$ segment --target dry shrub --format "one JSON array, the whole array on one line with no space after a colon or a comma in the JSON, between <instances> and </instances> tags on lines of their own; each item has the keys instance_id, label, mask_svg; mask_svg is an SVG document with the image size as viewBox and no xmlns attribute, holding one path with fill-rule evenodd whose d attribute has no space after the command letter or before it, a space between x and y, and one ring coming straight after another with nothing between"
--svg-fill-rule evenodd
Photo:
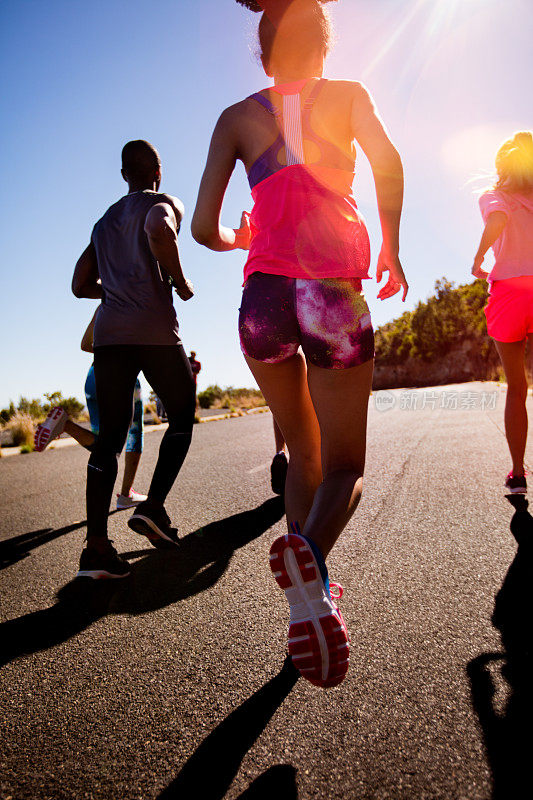
<instances>
[{"instance_id":1,"label":"dry shrub","mask_svg":"<svg viewBox=\"0 0 533 800\"><path fill-rule=\"evenodd\" d=\"M151 413L155 424L161 424L162 422L161 418L157 415L157 406L155 402L151 402L146 403L144 407L144 413Z\"/></svg>"},{"instance_id":2,"label":"dry shrub","mask_svg":"<svg viewBox=\"0 0 533 800\"><path fill-rule=\"evenodd\" d=\"M249 392L245 391L241 393L233 392L229 393L224 393L222 397L214 401L212 405L213 408L229 408L230 410L255 408L265 405L265 400L261 393L251 389Z\"/></svg>"},{"instance_id":3,"label":"dry shrub","mask_svg":"<svg viewBox=\"0 0 533 800\"><path fill-rule=\"evenodd\" d=\"M11 434L14 446L25 446L33 448L35 428L32 418L27 414L17 412L9 421L5 427Z\"/></svg>"}]
</instances>

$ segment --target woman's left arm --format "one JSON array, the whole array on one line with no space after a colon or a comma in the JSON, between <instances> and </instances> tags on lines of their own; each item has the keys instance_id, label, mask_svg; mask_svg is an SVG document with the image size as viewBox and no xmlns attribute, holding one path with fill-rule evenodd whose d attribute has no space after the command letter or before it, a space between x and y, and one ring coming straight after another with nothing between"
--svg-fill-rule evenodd
<instances>
[{"instance_id":1,"label":"woman's left arm","mask_svg":"<svg viewBox=\"0 0 533 800\"><path fill-rule=\"evenodd\" d=\"M250 233L247 213L243 212L240 229L233 229L223 226L220 221L221 209L225 193L238 157L234 106L223 112L217 123L212 138L206 165L201 182L197 201L191 224L192 235L197 242L215 251L226 251L239 248L249 249Z\"/></svg>"}]
</instances>

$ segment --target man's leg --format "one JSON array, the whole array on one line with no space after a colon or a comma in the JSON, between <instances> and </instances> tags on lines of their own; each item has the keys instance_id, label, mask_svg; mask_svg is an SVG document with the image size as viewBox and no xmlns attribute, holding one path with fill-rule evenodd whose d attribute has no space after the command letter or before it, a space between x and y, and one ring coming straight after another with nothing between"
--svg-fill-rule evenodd
<instances>
[{"instance_id":1,"label":"man's leg","mask_svg":"<svg viewBox=\"0 0 533 800\"><path fill-rule=\"evenodd\" d=\"M181 345L170 346L142 346L142 371L155 392L160 398L166 410L169 426L160 445L159 455L146 502L140 504L128 522L129 527L137 533L145 535L155 547L161 548L174 547L178 544L177 533L171 526L171 521L164 508L164 503L185 458L191 442L195 410L195 400L194 383L189 362Z\"/></svg>"},{"instance_id":2,"label":"man's leg","mask_svg":"<svg viewBox=\"0 0 533 800\"><path fill-rule=\"evenodd\" d=\"M94 349L94 364L97 400L100 420L99 431L88 463L87 480L87 534L88 548L104 550L108 547L107 532L107 521L112 494L117 472L117 457L124 445L131 419L133 391L139 369L138 362L138 348L134 346L107 346Z\"/></svg>"},{"instance_id":3,"label":"man's leg","mask_svg":"<svg viewBox=\"0 0 533 800\"><path fill-rule=\"evenodd\" d=\"M195 385L189 361L181 344L170 346L143 346L142 350L143 354L142 369L147 380L162 402L168 418L169 426L161 443L158 459L148 494L148 500L155 504L163 505L170 490L175 481L190 446L195 413Z\"/></svg>"}]
</instances>

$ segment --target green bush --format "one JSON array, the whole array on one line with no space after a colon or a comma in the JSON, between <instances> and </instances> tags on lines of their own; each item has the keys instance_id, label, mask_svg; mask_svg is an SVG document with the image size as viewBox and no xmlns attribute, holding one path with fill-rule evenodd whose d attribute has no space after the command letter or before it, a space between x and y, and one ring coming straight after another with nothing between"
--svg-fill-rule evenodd
<instances>
[{"instance_id":1,"label":"green bush","mask_svg":"<svg viewBox=\"0 0 533 800\"><path fill-rule=\"evenodd\" d=\"M84 404L77 400L77 398L72 396L67 398L63 398L61 391L57 391L50 394L44 394L49 403L43 404L43 410L45 414L48 414L51 408L58 406L64 409L70 417L77 418L84 408Z\"/></svg>"},{"instance_id":2,"label":"green bush","mask_svg":"<svg viewBox=\"0 0 533 800\"><path fill-rule=\"evenodd\" d=\"M3 424L8 422L15 414L17 410L12 400L9 407L0 411L0 418Z\"/></svg>"},{"instance_id":3,"label":"green bush","mask_svg":"<svg viewBox=\"0 0 533 800\"><path fill-rule=\"evenodd\" d=\"M488 287L486 281L480 280L456 287L454 283L443 277L435 283L435 294L426 301L420 301L412 312L406 312L396 319L376 329L376 366L390 366L401 365L409 358L414 358L429 362L445 355L454 347L466 340L474 341L478 344L479 352L488 358L494 359L495 355L486 331L485 317L483 310L488 298Z\"/></svg>"},{"instance_id":4,"label":"green bush","mask_svg":"<svg viewBox=\"0 0 533 800\"><path fill-rule=\"evenodd\" d=\"M201 408L207 409L213 406L216 400L222 399L223 394L223 390L217 385L211 385L206 389L198 394L198 401Z\"/></svg>"},{"instance_id":5,"label":"green bush","mask_svg":"<svg viewBox=\"0 0 533 800\"><path fill-rule=\"evenodd\" d=\"M52 407L59 406L63 408L71 417L76 418L80 415L84 408L84 404L79 401L74 397L64 398L60 390L52 393L43 395L48 402L43 402L36 398L30 400L24 396L20 396L17 406L11 401L9 407L0 411L0 421L4 424L8 423L16 414L21 414L29 417L33 420L40 421L46 417Z\"/></svg>"}]
</instances>

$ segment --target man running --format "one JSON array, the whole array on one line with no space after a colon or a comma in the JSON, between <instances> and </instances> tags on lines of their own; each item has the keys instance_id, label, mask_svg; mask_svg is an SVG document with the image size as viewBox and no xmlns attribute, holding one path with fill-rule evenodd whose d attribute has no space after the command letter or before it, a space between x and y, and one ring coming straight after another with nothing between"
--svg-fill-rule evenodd
<instances>
[{"instance_id":1,"label":"man running","mask_svg":"<svg viewBox=\"0 0 533 800\"><path fill-rule=\"evenodd\" d=\"M107 537L107 518L117 471L117 455L123 448L131 418L131 403L135 382L140 370L163 403L168 416L169 426L162 441L147 500L138 506L128 523L133 530L146 536L157 547L176 547L177 535L164 508L164 503L185 458L191 441L195 409L195 392L191 368L178 334L178 324L172 300L172 284L183 301L193 297L192 285L183 276L176 239L183 215L183 205L177 198L158 192L161 180L161 162L156 149L143 139L126 143L122 152L122 174L130 191L110 208L94 226L90 244L77 262L71 287L76 297L102 299L94 330L94 369L100 421L99 434L89 460L87 475L87 547L81 554L79 575L94 578L120 578L129 575L129 564L117 554Z\"/></svg>"}]
</instances>

